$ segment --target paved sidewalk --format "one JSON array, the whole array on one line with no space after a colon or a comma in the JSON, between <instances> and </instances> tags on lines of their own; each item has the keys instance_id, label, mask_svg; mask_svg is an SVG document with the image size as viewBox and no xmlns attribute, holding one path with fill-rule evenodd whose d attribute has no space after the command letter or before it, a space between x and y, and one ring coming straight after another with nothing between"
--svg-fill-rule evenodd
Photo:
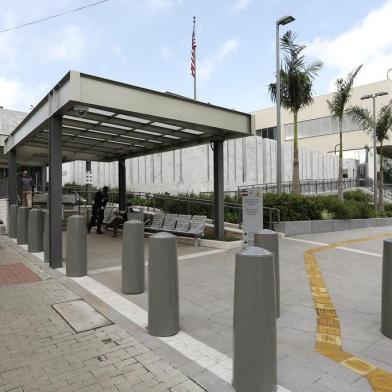
<instances>
[{"instance_id":1,"label":"paved sidewalk","mask_svg":"<svg viewBox=\"0 0 392 392\"><path fill-rule=\"evenodd\" d=\"M19 253L0 240L0 391L26 392L31 391L149 391L196 392L205 390L157 355L153 351L115 324L86 332L76 333L50 305L80 298L57 280L37 268Z\"/></svg>"}]
</instances>

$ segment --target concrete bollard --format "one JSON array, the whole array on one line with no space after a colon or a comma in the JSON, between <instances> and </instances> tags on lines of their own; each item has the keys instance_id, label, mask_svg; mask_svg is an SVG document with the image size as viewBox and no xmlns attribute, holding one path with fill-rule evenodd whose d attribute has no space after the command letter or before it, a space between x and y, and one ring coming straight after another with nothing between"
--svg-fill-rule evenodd
<instances>
[{"instance_id":1,"label":"concrete bollard","mask_svg":"<svg viewBox=\"0 0 392 392\"><path fill-rule=\"evenodd\" d=\"M34 253L43 251L43 211L40 209L32 209L29 211L28 226L28 251Z\"/></svg>"},{"instance_id":2,"label":"concrete bollard","mask_svg":"<svg viewBox=\"0 0 392 392\"><path fill-rule=\"evenodd\" d=\"M49 263L49 212L45 212L44 215L44 230L43 239L44 257L44 261L45 263Z\"/></svg>"},{"instance_id":3,"label":"concrete bollard","mask_svg":"<svg viewBox=\"0 0 392 392\"><path fill-rule=\"evenodd\" d=\"M138 294L145 291L145 272L144 249L144 223L138 220L131 220L124 223L123 236L122 259L122 292L128 294Z\"/></svg>"},{"instance_id":4,"label":"concrete bollard","mask_svg":"<svg viewBox=\"0 0 392 392\"><path fill-rule=\"evenodd\" d=\"M392 239L385 239L384 242L383 255L382 278L382 291L381 328L381 332L387 337L392 339Z\"/></svg>"},{"instance_id":5,"label":"concrete bollard","mask_svg":"<svg viewBox=\"0 0 392 392\"><path fill-rule=\"evenodd\" d=\"M278 319L280 316L280 271L279 248L278 233L268 229L264 229L254 234L254 245L257 247L263 248L267 250L273 254L274 258L275 275L276 303L276 312Z\"/></svg>"},{"instance_id":6,"label":"concrete bollard","mask_svg":"<svg viewBox=\"0 0 392 392\"><path fill-rule=\"evenodd\" d=\"M79 277L87 275L87 245L86 224L85 217L81 215L73 215L68 218L67 225L67 233L66 256L66 276L71 277Z\"/></svg>"},{"instance_id":7,"label":"concrete bollard","mask_svg":"<svg viewBox=\"0 0 392 392\"><path fill-rule=\"evenodd\" d=\"M233 386L237 392L276 392L277 384L277 343L274 265L272 253L259 247L251 247L236 254L235 277L234 313L233 336Z\"/></svg>"},{"instance_id":8,"label":"concrete bollard","mask_svg":"<svg viewBox=\"0 0 392 392\"><path fill-rule=\"evenodd\" d=\"M149 278L148 313L148 331L150 335L163 337L168 336L173 336L179 332L179 300L178 277L178 263L176 241L176 237L169 233L161 232L150 237L149 256L148 272Z\"/></svg>"},{"instance_id":9,"label":"concrete bollard","mask_svg":"<svg viewBox=\"0 0 392 392\"><path fill-rule=\"evenodd\" d=\"M26 207L19 207L17 210L17 244L20 245L24 245L28 243L28 219L29 209Z\"/></svg>"},{"instance_id":10,"label":"concrete bollard","mask_svg":"<svg viewBox=\"0 0 392 392\"><path fill-rule=\"evenodd\" d=\"M9 216L8 229L9 237L12 238L17 238L17 211L19 206L14 204L9 207Z\"/></svg>"}]
</instances>

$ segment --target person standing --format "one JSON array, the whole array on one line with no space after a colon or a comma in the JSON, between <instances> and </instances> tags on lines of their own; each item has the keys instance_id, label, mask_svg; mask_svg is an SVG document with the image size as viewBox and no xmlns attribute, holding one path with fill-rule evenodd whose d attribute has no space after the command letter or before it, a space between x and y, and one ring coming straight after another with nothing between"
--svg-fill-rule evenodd
<instances>
[{"instance_id":1,"label":"person standing","mask_svg":"<svg viewBox=\"0 0 392 392\"><path fill-rule=\"evenodd\" d=\"M103 189L96 192L94 198L94 202L92 208L92 215L89 223L87 228L87 232L90 233L92 227L96 224L97 226L97 234L103 234L102 229L102 224L104 217L104 212L108 199L107 191L108 193L108 187L104 185Z\"/></svg>"},{"instance_id":2,"label":"person standing","mask_svg":"<svg viewBox=\"0 0 392 392\"><path fill-rule=\"evenodd\" d=\"M26 171L24 171L22 177L21 181L22 201L22 205L25 207L32 208L32 202L33 198L34 186L33 180L29 173Z\"/></svg>"}]
</instances>

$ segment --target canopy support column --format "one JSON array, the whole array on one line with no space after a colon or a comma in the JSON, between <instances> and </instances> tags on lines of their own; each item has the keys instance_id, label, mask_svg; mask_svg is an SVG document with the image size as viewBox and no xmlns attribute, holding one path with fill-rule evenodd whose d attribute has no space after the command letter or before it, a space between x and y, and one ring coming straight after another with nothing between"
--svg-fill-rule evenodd
<instances>
[{"instance_id":1,"label":"canopy support column","mask_svg":"<svg viewBox=\"0 0 392 392\"><path fill-rule=\"evenodd\" d=\"M223 240L224 236L224 164L223 145L223 141L218 141L213 143L214 157L214 221L214 225L215 237L220 240Z\"/></svg>"},{"instance_id":2,"label":"canopy support column","mask_svg":"<svg viewBox=\"0 0 392 392\"><path fill-rule=\"evenodd\" d=\"M49 120L50 127L49 136L49 264L51 268L58 268L62 267L62 133L62 116L52 115Z\"/></svg>"},{"instance_id":3,"label":"canopy support column","mask_svg":"<svg viewBox=\"0 0 392 392\"><path fill-rule=\"evenodd\" d=\"M118 171L119 199L119 211L125 211L126 209L126 171L125 160L126 159L122 158L118 160Z\"/></svg>"},{"instance_id":4,"label":"canopy support column","mask_svg":"<svg viewBox=\"0 0 392 392\"><path fill-rule=\"evenodd\" d=\"M8 152L8 197L9 205L17 204L17 168L16 149L13 149Z\"/></svg>"}]
</instances>

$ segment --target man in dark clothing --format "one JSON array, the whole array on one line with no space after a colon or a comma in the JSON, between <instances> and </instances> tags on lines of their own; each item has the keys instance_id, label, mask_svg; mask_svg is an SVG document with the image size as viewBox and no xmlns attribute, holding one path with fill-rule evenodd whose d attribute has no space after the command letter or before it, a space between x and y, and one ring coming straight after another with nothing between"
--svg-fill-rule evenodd
<instances>
[{"instance_id":1,"label":"man in dark clothing","mask_svg":"<svg viewBox=\"0 0 392 392\"><path fill-rule=\"evenodd\" d=\"M104 186L102 190L95 193L93 206L92 207L92 216L89 223L87 228L87 232L90 233L91 229L96 223L97 227L97 234L103 234L101 229L104 216L104 212L108 199L107 191L108 193L108 187Z\"/></svg>"},{"instance_id":2,"label":"man in dark clothing","mask_svg":"<svg viewBox=\"0 0 392 392\"><path fill-rule=\"evenodd\" d=\"M27 171L24 171L21 180L22 201L22 205L25 207L32 208L32 201L34 189L34 185L32 177L31 177Z\"/></svg>"}]
</instances>

